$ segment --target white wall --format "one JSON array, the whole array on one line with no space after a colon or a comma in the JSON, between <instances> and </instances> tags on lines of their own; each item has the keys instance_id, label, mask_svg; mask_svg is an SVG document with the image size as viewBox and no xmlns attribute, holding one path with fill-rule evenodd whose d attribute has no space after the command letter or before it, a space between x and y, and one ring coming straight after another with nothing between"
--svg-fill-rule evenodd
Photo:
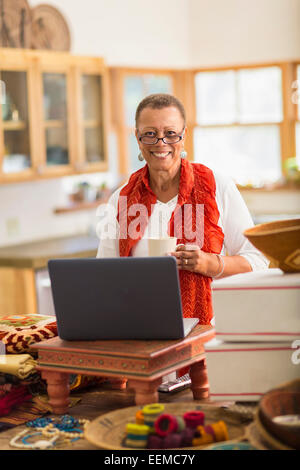
<instances>
[{"instance_id":1,"label":"white wall","mask_svg":"<svg viewBox=\"0 0 300 470\"><path fill-rule=\"evenodd\" d=\"M189 0L151 0L151 2L143 0L47 0L47 4L54 6L60 10L68 21L72 35L72 52L76 54L103 56L109 65L125 65L155 67L189 67ZM44 2L41 0L29 0L29 5L34 6Z\"/></svg>"},{"instance_id":2,"label":"white wall","mask_svg":"<svg viewBox=\"0 0 300 470\"><path fill-rule=\"evenodd\" d=\"M117 156L115 140L111 134L108 141L109 147L109 172L66 177L47 180L0 185L0 246L6 246L38 240L88 232L95 233L97 221L95 209L84 211L59 214L54 213L54 208L65 206L69 203L68 194L72 192L79 181L86 181L98 188L104 182L112 188L120 184L116 169Z\"/></svg>"},{"instance_id":3,"label":"white wall","mask_svg":"<svg viewBox=\"0 0 300 470\"><path fill-rule=\"evenodd\" d=\"M300 59L300 0L190 0L190 44L191 52L190 59L193 66L212 66L226 64L255 63L296 59Z\"/></svg>"},{"instance_id":4,"label":"white wall","mask_svg":"<svg viewBox=\"0 0 300 470\"><path fill-rule=\"evenodd\" d=\"M48 0L47 3L56 7L62 12L68 22L72 36L72 52L76 54L103 56L109 65L118 65L160 67L195 67L200 66L255 62L266 62L300 58L300 0L150 0L83 0ZM40 0L28 0L31 7L43 2Z\"/></svg>"},{"instance_id":5,"label":"white wall","mask_svg":"<svg viewBox=\"0 0 300 470\"><path fill-rule=\"evenodd\" d=\"M151 3L141 0L48 0L46 3L59 9L67 21L71 32L71 52L78 55L103 56L108 65L185 68L189 66L189 17L188 2L184 0L151 0ZM66 188L70 188L78 178L71 177L67 179L53 179L42 182L33 182L0 186L0 246L5 246L45 238L83 232L89 227L96 226L95 211L72 213L74 214L57 215L53 214L53 208L66 203ZM113 186L119 181L116 174L116 162L117 156L114 143L110 135L109 146L110 172L98 175L99 184L104 180ZM44 3L40 0L28 0L31 7ZM92 180L92 175L85 175L81 179Z\"/></svg>"}]
</instances>

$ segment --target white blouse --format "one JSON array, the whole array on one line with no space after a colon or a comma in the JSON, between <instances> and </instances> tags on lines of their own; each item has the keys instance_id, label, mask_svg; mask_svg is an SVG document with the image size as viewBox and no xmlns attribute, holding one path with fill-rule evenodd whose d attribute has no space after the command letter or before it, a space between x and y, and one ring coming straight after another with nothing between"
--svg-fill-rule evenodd
<instances>
[{"instance_id":1,"label":"white blouse","mask_svg":"<svg viewBox=\"0 0 300 470\"><path fill-rule=\"evenodd\" d=\"M253 226L254 224L248 209L242 197L233 180L215 171L214 174L216 185L216 201L219 213L219 218L218 225L221 227L224 234L224 240L221 254L225 255L239 255L244 257L250 264L253 271L258 270L267 269L269 262L248 240L243 234L245 230ZM99 206L97 214L100 218L99 224L97 226L97 233L100 240L97 256L103 258L119 256L118 228L118 222L116 218L119 195L123 186L112 194L108 202L108 206L104 207ZM148 251L147 238L165 237L168 236L168 223L177 203L177 196L166 203L159 202L158 200L154 207L142 239L137 242L132 251L132 255L138 257L143 257L148 256Z\"/></svg>"}]
</instances>

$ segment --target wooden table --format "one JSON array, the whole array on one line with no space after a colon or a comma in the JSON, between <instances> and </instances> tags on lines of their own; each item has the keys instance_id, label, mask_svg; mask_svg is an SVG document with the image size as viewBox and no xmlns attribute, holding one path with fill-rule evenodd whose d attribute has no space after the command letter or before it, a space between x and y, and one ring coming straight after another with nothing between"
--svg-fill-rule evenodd
<instances>
[{"instance_id":1,"label":"wooden table","mask_svg":"<svg viewBox=\"0 0 300 470\"><path fill-rule=\"evenodd\" d=\"M125 382L121 379L128 378L128 388L135 390L135 401L136 405L159 402L157 389L161 382L163 376L186 366L190 366L191 388L194 399L205 399L209 396L204 344L215 336L215 331L211 326L203 325L197 325L187 337L181 340L155 341L126 340L120 341L65 341L57 337L32 345L32 348L38 351L38 364L37 369L42 371L42 376L47 382L49 401L55 414L63 414L67 412L69 401L69 374L73 373L114 378L121 388Z\"/></svg>"},{"instance_id":2,"label":"wooden table","mask_svg":"<svg viewBox=\"0 0 300 470\"><path fill-rule=\"evenodd\" d=\"M135 406L135 397L133 389L112 390L109 382L105 382L94 386L91 386L83 390L71 391L71 398L78 398L80 401L69 408L68 414L77 419L86 419L93 421L110 412ZM174 403L182 404L183 403L191 403L193 399L192 389L188 388L183 390L169 393L163 393L159 392L159 402L163 404ZM5 431L0 432L0 450L9 450L18 451L19 449L12 448L9 444L10 440L22 431L28 429L25 424L9 429ZM53 450L97 450L100 448L85 439L79 439L71 443L66 441ZM216 401L209 399L197 400L196 404L201 407L208 405L220 407L235 407L234 403L229 401ZM58 416L51 413L46 416L55 420ZM22 455L24 459L24 450L21 449ZM27 454L30 458L31 453Z\"/></svg>"}]
</instances>

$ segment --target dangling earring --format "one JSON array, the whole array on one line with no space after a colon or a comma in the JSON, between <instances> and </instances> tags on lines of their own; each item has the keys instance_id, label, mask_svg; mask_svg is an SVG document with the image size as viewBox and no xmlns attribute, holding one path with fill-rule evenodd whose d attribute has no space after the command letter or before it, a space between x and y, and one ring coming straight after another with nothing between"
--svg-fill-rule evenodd
<instances>
[{"instance_id":1,"label":"dangling earring","mask_svg":"<svg viewBox=\"0 0 300 470\"><path fill-rule=\"evenodd\" d=\"M141 160L141 163L144 159L144 158L141 152L138 154L138 158L140 162Z\"/></svg>"},{"instance_id":2,"label":"dangling earring","mask_svg":"<svg viewBox=\"0 0 300 470\"><path fill-rule=\"evenodd\" d=\"M181 159L182 158L186 158L187 156L187 152L184 150L182 150L180 154Z\"/></svg>"}]
</instances>

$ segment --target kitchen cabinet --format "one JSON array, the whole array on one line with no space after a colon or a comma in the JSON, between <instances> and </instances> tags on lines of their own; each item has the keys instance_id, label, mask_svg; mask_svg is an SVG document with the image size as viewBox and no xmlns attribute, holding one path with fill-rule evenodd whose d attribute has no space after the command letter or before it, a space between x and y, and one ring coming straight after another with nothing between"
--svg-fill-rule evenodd
<instances>
[{"instance_id":1,"label":"kitchen cabinet","mask_svg":"<svg viewBox=\"0 0 300 470\"><path fill-rule=\"evenodd\" d=\"M11 314L27 314L32 313L53 314L54 312L50 281L47 266L48 260L58 258L81 258L96 257L99 241L97 237L85 235L78 235L28 243L4 248L0 248L0 317Z\"/></svg>"},{"instance_id":2,"label":"kitchen cabinet","mask_svg":"<svg viewBox=\"0 0 300 470\"><path fill-rule=\"evenodd\" d=\"M1 105L0 122L0 183L16 182L82 173L106 171L108 167L107 162L107 70L102 58L74 56L68 53L61 52L0 48L0 101Z\"/></svg>"}]
</instances>

